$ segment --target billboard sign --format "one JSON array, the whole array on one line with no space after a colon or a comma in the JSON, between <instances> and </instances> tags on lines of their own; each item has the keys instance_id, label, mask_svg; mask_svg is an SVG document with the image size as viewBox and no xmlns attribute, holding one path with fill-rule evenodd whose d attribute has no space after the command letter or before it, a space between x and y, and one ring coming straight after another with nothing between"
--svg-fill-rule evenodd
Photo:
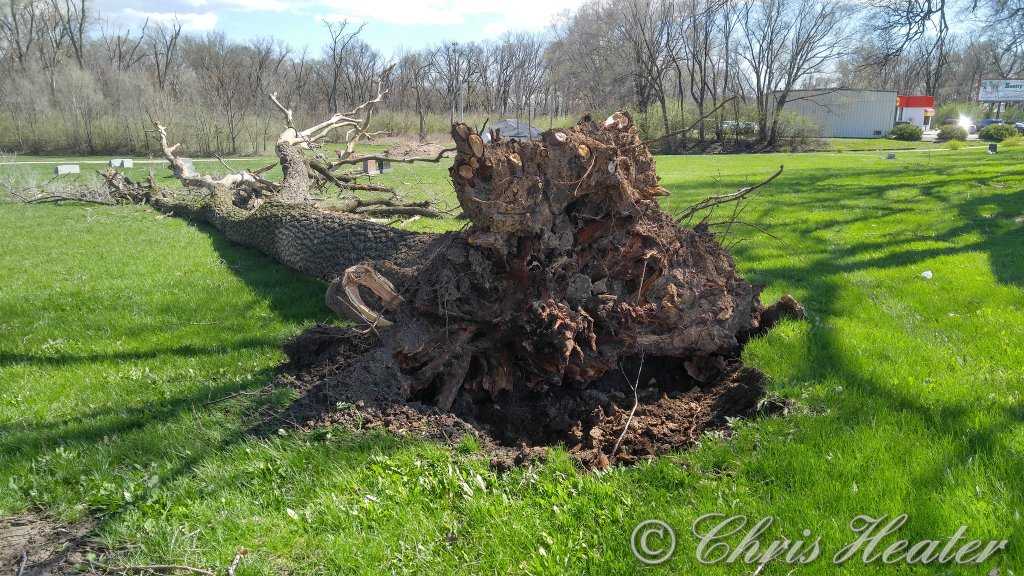
<instances>
[{"instance_id":1,"label":"billboard sign","mask_svg":"<svg viewBox=\"0 0 1024 576\"><path fill-rule=\"evenodd\" d=\"M998 80L982 80L980 84L979 100L983 102L1020 102L1024 101L1024 79L1002 79Z\"/></svg>"}]
</instances>

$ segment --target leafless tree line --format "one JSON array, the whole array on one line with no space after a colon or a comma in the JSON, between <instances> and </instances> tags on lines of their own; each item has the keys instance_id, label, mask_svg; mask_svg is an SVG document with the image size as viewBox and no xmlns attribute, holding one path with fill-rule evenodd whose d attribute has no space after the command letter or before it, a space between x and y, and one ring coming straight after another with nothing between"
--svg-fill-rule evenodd
<instances>
[{"instance_id":1,"label":"leafless tree line","mask_svg":"<svg viewBox=\"0 0 1024 576\"><path fill-rule=\"evenodd\" d=\"M0 8L0 147L28 152L156 153L146 133L153 110L173 123L192 154L259 154L274 146L274 114L266 94L275 91L301 122L329 115L372 96L382 69L395 63L388 100L378 115L379 129L424 137L466 117L515 117L530 121L629 108L649 136L673 135L660 140L667 152L741 135L769 146L787 135L786 102L795 89L839 85L932 94L941 99L972 99L982 76L1010 77L1024 71L1024 4L1019 0L768 0L593 0L554 22L544 34L511 34L481 42L447 42L387 58L360 38L361 26L328 22L329 41L319 53L296 52L271 36L243 43L228 40L223 34L188 35L177 22L145 22L130 28L106 20L85 0L4 0ZM694 122L693 132L678 130ZM970 23L951 28L950 21Z\"/></svg>"}]
</instances>

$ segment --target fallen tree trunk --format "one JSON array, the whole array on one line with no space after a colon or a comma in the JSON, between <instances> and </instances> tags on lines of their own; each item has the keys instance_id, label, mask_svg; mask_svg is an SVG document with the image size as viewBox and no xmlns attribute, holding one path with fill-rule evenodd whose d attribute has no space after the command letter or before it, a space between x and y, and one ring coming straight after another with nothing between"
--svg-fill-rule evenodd
<instances>
[{"instance_id":1,"label":"fallen tree trunk","mask_svg":"<svg viewBox=\"0 0 1024 576\"><path fill-rule=\"evenodd\" d=\"M274 147L284 175L280 182L269 182L260 175L273 165L253 172L245 170L219 178L195 173L177 153L179 145L169 143L166 128L154 120L153 124L164 156L172 172L188 190L184 193L152 190L134 190L116 173L107 179L108 187L121 195L132 194L143 197L159 210L211 224L233 242L255 248L299 272L326 280L334 280L348 267L366 260L390 261L397 267L414 265L421 257L421 252L437 241L436 235L418 234L367 221L365 215L440 215L425 204L402 205L396 201L397 195L391 188L340 181L320 162L308 159L304 153L336 129L346 129L346 151L340 154L341 162L351 158L357 142L371 135L367 130L375 105L384 98L384 71L376 97L345 113L336 113L325 121L301 131L294 126L292 109L285 107L273 93L270 98L283 114L285 126ZM343 189L390 192L390 199L364 200L350 195L331 210L319 209L314 198L314 175Z\"/></svg>"},{"instance_id":2,"label":"fallen tree trunk","mask_svg":"<svg viewBox=\"0 0 1024 576\"><path fill-rule=\"evenodd\" d=\"M198 177L199 194L185 195L123 189L121 197L144 196L157 209L210 223L232 241L256 248L300 272L332 281L326 296L327 305L341 316L366 324L358 329L316 328L285 347L294 366L310 368L309 360L320 363L305 378L322 379L310 400L329 411L340 403L360 406L376 417L390 413L401 431L424 411L394 407L432 405L478 427L502 444L535 446L561 442L586 464L598 466L650 456L694 442L704 430L756 410L765 391L756 370L743 369L739 359L743 343L784 317L802 317L802 307L788 296L767 309L759 302L758 289L737 275L733 260L704 222L692 228L681 225L656 204L666 191L659 186L653 159L627 115L619 112L600 125L586 118L573 128L546 131L539 140L484 142L467 124L451 128L457 154L449 173L468 226L466 231L441 235L415 234L318 208L286 183L302 179L290 167L280 188L269 189L242 174L231 182L255 182L251 195L220 180ZM683 214L747 198L761 185L707 200ZM364 211L394 209L405 215L428 207L368 205L354 199L349 209Z\"/></svg>"},{"instance_id":3,"label":"fallen tree trunk","mask_svg":"<svg viewBox=\"0 0 1024 576\"><path fill-rule=\"evenodd\" d=\"M420 254L438 240L438 235L414 233L375 223L353 215L322 210L312 205L267 201L250 211L234 205L231 191L221 190L214 193L189 199L181 195L154 196L150 204L159 210L196 221L209 223L233 242L254 248L303 274L329 281L335 279L348 267L367 260L389 260L400 266L412 266L419 260Z\"/></svg>"}]
</instances>

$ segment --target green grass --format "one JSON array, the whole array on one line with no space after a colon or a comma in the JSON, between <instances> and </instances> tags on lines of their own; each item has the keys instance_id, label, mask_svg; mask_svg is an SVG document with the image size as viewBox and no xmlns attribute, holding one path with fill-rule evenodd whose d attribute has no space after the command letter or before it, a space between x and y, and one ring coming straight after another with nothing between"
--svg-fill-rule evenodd
<instances>
[{"instance_id":1,"label":"green grass","mask_svg":"<svg viewBox=\"0 0 1024 576\"><path fill-rule=\"evenodd\" d=\"M943 143L923 141L903 141L886 138L822 138L823 148L839 152L858 151L921 149L944 149Z\"/></svg>"},{"instance_id":2,"label":"green grass","mask_svg":"<svg viewBox=\"0 0 1024 576\"><path fill-rule=\"evenodd\" d=\"M453 193L448 174L449 160L436 164L392 164L392 171L381 175L362 177L358 181L391 186L400 191L403 200L410 202L432 200L441 211L458 213L458 205ZM109 157L63 157L27 156L0 157L0 161L20 163L15 165L0 165L0 182L6 182L13 174L16 188L41 185L53 178L54 166L60 163L80 163L81 174L62 176L59 181L99 186L103 183L95 171L105 169ZM147 158L135 158L136 165L122 171L131 178L142 181L149 177L151 169L158 185L167 188L180 188L181 184L166 168L166 163L138 163ZM272 156L245 158L229 158L225 160L232 170L255 170L277 162L277 158ZM408 230L431 231L451 229L453 223L419 219L403 226ZM195 162L198 172L218 177L231 172L216 160ZM382 153L386 147L372 144L359 148L363 153ZM283 176L279 165L264 173L268 179L278 180ZM356 192L361 198L385 197L387 195L370 192ZM0 183L0 202L5 197L4 185ZM334 195L327 198L323 204L330 206ZM85 161L102 163L86 164ZM332 155L330 149L325 154Z\"/></svg>"},{"instance_id":3,"label":"green grass","mask_svg":"<svg viewBox=\"0 0 1024 576\"><path fill-rule=\"evenodd\" d=\"M0 266L0 514L35 506L68 518L96 514L103 538L134 562L171 562L223 568L241 545L252 551L238 574L752 574L756 565L699 565L689 524L707 512L777 518L762 540L800 537L804 528L821 539L823 559L796 569L795 574L986 574L993 566L1021 572L1024 561L1024 260L1024 150L991 155L969 149L884 158L873 153L676 157L657 159L673 212L704 196L760 181L783 163L787 170L744 213L743 220L764 226L777 240L748 227L733 227L725 238L747 278L766 285L766 301L790 291L808 307L808 321L785 323L747 346L743 360L771 376L771 391L798 403L790 416L735 423L733 438L707 437L699 447L638 466L599 474L577 471L561 451L547 464L495 475L470 441L455 450L417 439L331 430L259 438L248 433L253 410L287 401L286 393L258 394L279 361L279 340L330 314L321 304L322 285L296 277L257 254L229 245L210 231L136 207L0 206L0 225L6 239ZM966 524L970 539L1010 539L1009 549L982 567L831 565L829 557L854 538L847 525L855 515L910 514L903 539L942 539ZM646 518L661 518L675 526L679 546L670 564L648 569L632 558L628 545L631 528ZM426 166L405 174L411 181L445 195L444 167ZM794 569L776 560L761 573L784 575Z\"/></svg>"}]
</instances>

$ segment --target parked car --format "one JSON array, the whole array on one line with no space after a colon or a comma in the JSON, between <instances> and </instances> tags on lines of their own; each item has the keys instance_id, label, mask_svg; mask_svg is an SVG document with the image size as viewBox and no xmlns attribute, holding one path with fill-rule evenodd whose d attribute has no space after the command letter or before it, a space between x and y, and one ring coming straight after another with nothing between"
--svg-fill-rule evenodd
<instances>
[{"instance_id":1,"label":"parked car","mask_svg":"<svg viewBox=\"0 0 1024 576\"><path fill-rule=\"evenodd\" d=\"M1003 119L995 118L988 118L980 120L977 124L977 130L981 130L990 125L997 124L1003 124L1005 123Z\"/></svg>"},{"instance_id":2,"label":"parked car","mask_svg":"<svg viewBox=\"0 0 1024 576\"><path fill-rule=\"evenodd\" d=\"M1016 122L1014 125L1020 134L1024 135L1024 122Z\"/></svg>"},{"instance_id":3,"label":"parked car","mask_svg":"<svg viewBox=\"0 0 1024 576\"><path fill-rule=\"evenodd\" d=\"M751 135L757 132L758 128L758 124L756 122L746 121L724 120L721 125L722 131L727 134L732 134Z\"/></svg>"}]
</instances>

